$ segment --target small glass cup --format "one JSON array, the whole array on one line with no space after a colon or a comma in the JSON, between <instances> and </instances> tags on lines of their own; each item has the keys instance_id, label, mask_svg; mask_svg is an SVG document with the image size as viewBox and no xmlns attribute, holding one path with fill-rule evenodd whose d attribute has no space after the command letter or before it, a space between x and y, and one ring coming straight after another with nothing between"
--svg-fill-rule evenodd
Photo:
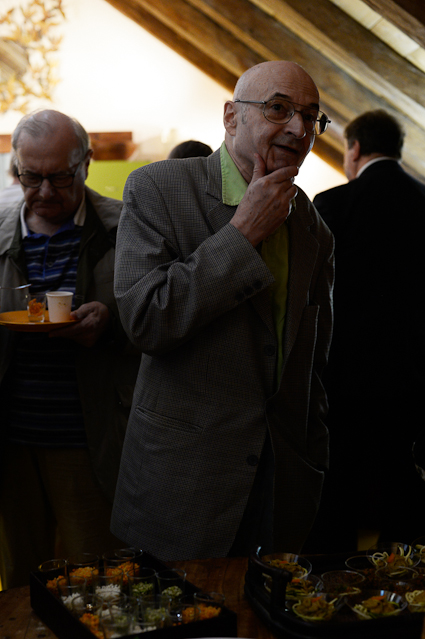
<instances>
[{"instance_id":1,"label":"small glass cup","mask_svg":"<svg viewBox=\"0 0 425 639\"><path fill-rule=\"evenodd\" d=\"M100 617L103 609L106 605L102 599L91 593L86 593L79 595L72 600L71 609L73 615L80 619L86 615ZM88 625L90 625L90 620L88 620Z\"/></svg>"},{"instance_id":2,"label":"small glass cup","mask_svg":"<svg viewBox=\"0 0 425 639\"><path fill-rule=\"evenodd\" d=\"M131 615L125 611L112 616L106 617L102 615L100 618L100 627L102 630L105 639L112 639L116 637L125 636L129 635L133 625L133 621Z\"/></svg>"},{"instance_id":3,"label":"small glass cup","mask_svg":"<svg viewBox=\"0 0 425 639\"><path fill-rule=\"evenodd\" d=\"M86 579L82 580L78 577L74 579L75 578L64 577L57 579L57 584L58 592L63 604L70 610L72 610L72 602L76 596L85 595L86 589Z\"/></svg>"},{"instance_id":4,"label":"small glass cup","mask_svg":"<svg viewBox=\"0 0 425 639\"><path fill-rule=\"evenodd\" d=\"M145 596L139 599L139 605L142 623L153 624L158 628L162 628L170 625L170 611L172 602L172 598L166 595L158 594L160 595L151 595Z\"/></svg>"},{"instance_id":5,"label":"small glass cup","mask_svg":"<svg viewBox=\"0 0 425 639\"><path fill-rule=\"evenodd\" d=\"M63 559L53 559L42 563L38 568L46 582L46 588L50 591L57 596L59 596L59 593L57 585L57 580L66 577L67 573L67 562Z\"/></svg>"},{"instance_id":6,"label":"small glass cup","mask_svg":"<svg viewBox=\"0 0 425 639\"><path fill-rule=\"evenodd\" d=\"M124 549L117 549L103 554L102 556L104 568L104 574L110 576L114 576L118 581L122 581L124 587L127 586L129 577L130 576L135 574L134 551L128 548Z\"/></svg>"},{"instance_id":7,"label":"small glass cup","mask_svg":"<svg viewBox=\"0 0 425 639\"><path fill-rule=\"evenodd\" d=\"M46 295L39 293L36 294L30 293L28 297L27 306L28 316L29 322L38 323L44 322L45 318L46 304Z\"/></svg>"},{"instance_id":8,"label":"small glass cup","mask_svg":"<svg viewBox=\"0 0 425 639\"><path fill-rule=\"evenodd\" d=\"M113 575L98 574L93 576L92 583L92 590L94 594L100 597L107 602L123 594L122 573L119 576Z\"/></svg>"},{"instance_id":9,"label":"small glass cup","mask_svg":"<svg viewBox=\"0 0 425 639\"><path fill-rule=\"evenodd\" d=\"M170 617L171 625L176 626L192 622L197 621L201 618L201 613L199 607L193 602L183 602L179 600L173 600L170 610Z\"/></svg>"},{"instance_id":10,"label":"small glass cup","mask_svg":"<svg viewBox=\"0 0 425 639\"><path fill-rule=\"evenodd\" d=\"M186 572L180 569L170 569L157 572L157 578L159 589L161 593L171 597L173 599L178 599L184 595Z\"/></svg>"},{"instance_id":11,"label":"small glass cup","mask_svg":"<svg viewBox=\"0 0 425 639\"><path fill-rule=\"evenodd\" d=\"M99 556L92 553L79 553L68 558L67 562L68 566L68 576L75 578L85 579L87 587L92 586L93 578L99 574Z\"/></svg>"},{"instance_id":12,"label":"small glass cup","mask_svg":"<svg viewBox=\"0 0 425 639\"><path fill-rule=\"evenodd\" d=\"M225 599L224 595L222 593L212 592L195 592L193 597L195 605L199 608L201 620L217 616L221 614Z\"/></svg>"},{"instance_id":13,"label":"small glass cup","mask_svg":"<svg viewBox=\"0 0 425 639\"><path fill-rule=\"evenodd\" d=\"M128 590L129 594L138 598L149 595L155 594L156 576L156 571L152 568L139 568L138 574L128 574Z\"/></svg>"}]
</instances>

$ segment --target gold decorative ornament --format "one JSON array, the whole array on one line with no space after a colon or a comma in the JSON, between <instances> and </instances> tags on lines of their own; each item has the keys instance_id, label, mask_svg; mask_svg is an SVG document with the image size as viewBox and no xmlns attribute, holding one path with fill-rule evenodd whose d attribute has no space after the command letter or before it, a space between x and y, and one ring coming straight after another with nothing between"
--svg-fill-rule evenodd
<instances>
[{"instance_id":1,"label":"gold decorative ornament","mask_svg":"<svg viewBox=\"0 0 425 639\"><path fill-rule=\"evenodd\" d=\"M0 114L12 109L26 114L30 109L31 98L43 99L51 101L53 90L59 80L55 72L57 64L56 54L62 38L56 35L57 28L66 17L61 0L32 0L26 4L11 9L0 15Z\"/></svg>"}]
</instances>

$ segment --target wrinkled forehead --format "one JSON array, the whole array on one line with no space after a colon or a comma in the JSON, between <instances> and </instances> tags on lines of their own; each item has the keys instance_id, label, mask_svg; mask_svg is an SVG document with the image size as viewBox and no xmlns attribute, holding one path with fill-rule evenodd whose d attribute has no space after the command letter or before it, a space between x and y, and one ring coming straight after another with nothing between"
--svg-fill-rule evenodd
<instances>
[{"instance_id":1,"label":"wrinkled forehead","mask_svg":"<svg viewBox=\"0 0 425 639\"><path fill-rule=\"evenodd\" d=\"M247 73L244 80L237 89L237 92L243 94L235 96L241 99L253 99L266 100L277 95L285 96L300 104L313 105L318 105L319 101L319 94L316 86L312 79L302 68L297 65L289 64L266 65L260 67L252 73Z\"/></svg>"},{"instance_id":2,"label":"wrinkled forehead","mask_svg":"<svg viewBox=\"0 0 425 639\"><path fill-rule=\"evenodd\" d=\"M41 136L33 136L26 132L22 132L19 138L17 149L17 155L20 165L31 165L32 170L48 164L50 169L54 172L64 170L76 163L80 158L81 153L75 136L64 131L59 133Z\"/></svg>"}]
</instances>

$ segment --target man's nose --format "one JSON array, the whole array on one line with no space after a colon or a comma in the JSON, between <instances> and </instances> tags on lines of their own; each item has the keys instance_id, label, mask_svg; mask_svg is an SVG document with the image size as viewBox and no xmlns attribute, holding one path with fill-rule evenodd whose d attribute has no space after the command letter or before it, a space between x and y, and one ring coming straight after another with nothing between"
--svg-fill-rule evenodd
<instances>
[{"instance_id":1,"label":"man's nose","mask_svg":"<svg viewBox=\"0 0 425 639\"><path fill-rule=\"evenodd\" d=\"M287 125L286 131L293 134L295 138L300 139L304 138L306 135L306 131L303 118L301 113L296 110Z\"/></svg>"},{"instance_id":2,"label":"man's nose","mask_svg":"<svg viewBox=\"0 0 425 639\"><path fill-rule=\"evenodd\" d=\"M48 178L43 178L43 180L40 186L39 187L39 192L42 197L51 197L53 193L54 189L51 184Z\"/></svg>"}]
</instances>

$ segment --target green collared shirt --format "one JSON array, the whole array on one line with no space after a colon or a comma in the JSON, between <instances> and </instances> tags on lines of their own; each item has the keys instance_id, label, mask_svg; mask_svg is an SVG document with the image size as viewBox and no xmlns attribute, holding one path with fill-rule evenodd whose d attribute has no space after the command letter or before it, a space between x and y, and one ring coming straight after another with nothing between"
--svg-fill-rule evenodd
<instances>
[{"instance_id":1,"label":"green collared shirt","mask_svg":"<svg viewBox=\"0 0 425 639\"><path fill-rule=\"evenodd\" d=\"M289 240L287 223L285 223L274 233L261 244L261 256L272 274L275 280L270 289L275 327L278 340L278 353L277 372L279 381L283 360L283 335L287 301L289 266ZM222 178L222 195L224 205L237 206L243 198L248 186L229 154L223 141L220 151Z\"/></svg>"}]
</instances>

